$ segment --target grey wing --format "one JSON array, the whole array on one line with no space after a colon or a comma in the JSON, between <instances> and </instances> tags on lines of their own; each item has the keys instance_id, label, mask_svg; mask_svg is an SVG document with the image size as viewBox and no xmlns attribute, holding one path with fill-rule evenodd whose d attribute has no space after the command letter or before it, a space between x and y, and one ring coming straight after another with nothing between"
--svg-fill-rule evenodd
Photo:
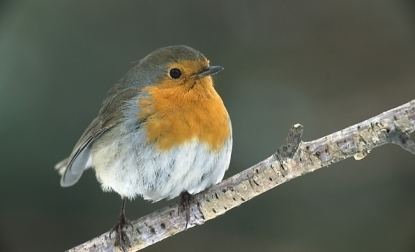
<instances>
[{"instance_id":1,"label":"grey wing","mask_svg":"<svg viewBox=\"0 0 415 252\"><path fill-rule=\"evenodd\" d=\"M90 151L93 143L104 134L110 130L116 125L121 122L123 115L122 111L124 103L136 95L137 95L137 88L128 88L121 90L115 94L111 94L103 103L100 111L97 117L91 122L78 141L69 158L63 160L55 165L55 169L62 175L60 183L62 187L68 187L74 185L81 177L85 169L89 168Z\"/></svg>"},{"instance_id":2,"label":"grey wing","mask_svg":"<svg viewBox=\"0 0 415 252\"><path fill-rule=\"evenodd\" d=\"M80 138L70 156L66 159L58 163L55 167L59 172L62 175L60 183L62 187L68 187L74 185L80 178L83 172L87 168L87 164L90 157L90 149L92 142L101 136L107 129L104 128L102 129L99 128L99 121L96 117L90 124Z\"/></svg>"}]
</instances>

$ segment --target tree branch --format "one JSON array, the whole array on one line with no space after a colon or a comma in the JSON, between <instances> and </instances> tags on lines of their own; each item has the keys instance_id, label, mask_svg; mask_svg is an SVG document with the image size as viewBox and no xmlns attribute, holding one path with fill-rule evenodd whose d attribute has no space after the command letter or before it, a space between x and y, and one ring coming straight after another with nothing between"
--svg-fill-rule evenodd
<instances>
[{"instance_id":1,"label":"tree branch","mask_svg":"<svg viewBox=\"0 0 415 252\"><path fill-rule=\"evenodd\" d=\"M191 217L187 227L188 228L203 224L207 221L217 217L251 199L275 187L292 179L353 156L356 160L360 160L367 156L372 149L390 143L397 145L415 155L415 144L409 134L415 131L415 100L412 101L362 122L316 140L305 142L300 141L303 127L299 124L294 125L289 132L286 143L277 150L275 154L247 169L196 195L191 202ZM174 204L133 221L132 226L126 230L131 246L130 251L137 251L178 233L186 230L185 214L179 211L179 204ZM84 251L113 251L120 248L114 248L114 234L112 238L107 232L95 238L69 250L73 252Z\"/></svg>"}]
</instances>

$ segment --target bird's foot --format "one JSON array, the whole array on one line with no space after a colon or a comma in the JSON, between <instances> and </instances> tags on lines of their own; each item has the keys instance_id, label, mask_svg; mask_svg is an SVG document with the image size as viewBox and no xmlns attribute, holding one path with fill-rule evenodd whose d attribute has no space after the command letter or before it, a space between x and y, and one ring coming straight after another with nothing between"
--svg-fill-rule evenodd
<instances>
[{"instance_id":1,"label":"bird's foot","mask_svg":"<svg viewBox=\"0 0 415 252\"><path fill-rule=\"evenodd\" d=\"M184 213L185 215L186 220L185 229L187 229L190 219L190 204L193 197L193 196L186 191L180 194L179 213Z\"/></svg>"},{"instance_id":2,"label":"bird's foot","mask_svg":"<svg viewBox=\"0 0 415 252\"><path fill-rule=\"evenodd\" d=\"M133 228L133 226L131 222L127 219L126 218L124 214L121 214L119 220L113 227L110 232L110 238L114 232L115 233L115 237L114 246L120 247L120 249L124 252L128 251L128 248L131 246L130 241L126 232L126 228L129 227Z\"/></svg>"}]
</instances>

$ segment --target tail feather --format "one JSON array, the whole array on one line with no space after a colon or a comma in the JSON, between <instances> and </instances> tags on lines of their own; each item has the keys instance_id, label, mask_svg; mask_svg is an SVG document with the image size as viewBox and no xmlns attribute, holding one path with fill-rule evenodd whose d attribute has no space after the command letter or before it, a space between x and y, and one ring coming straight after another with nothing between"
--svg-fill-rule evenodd
<instances>
[{"instance_id":1,"label":"tail feather","mask_svg":"<svg viewBox=\"0 0 415 252\"><path fill-rule=\"evenodd\" d=\"M69 160L69 158L67 158L57 163L54 168L62 177L67 167Z\"/></svg>"}]
</instances>

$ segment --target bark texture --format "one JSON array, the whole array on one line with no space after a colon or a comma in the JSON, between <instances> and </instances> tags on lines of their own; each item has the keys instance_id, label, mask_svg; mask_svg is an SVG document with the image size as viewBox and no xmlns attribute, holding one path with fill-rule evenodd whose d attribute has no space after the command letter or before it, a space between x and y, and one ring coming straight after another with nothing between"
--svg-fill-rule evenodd
<instances>
[{"instance_id":1,"label":"bark texture","mask_svg":"<svg viewBox=\"0 0 415 252\"><path fill-rule=\"evenodd\" d=\"M412 101L362 122L316 140L305 142L301 140L303 127L299 124L294 125L288 133L287 142L276 151L273 155L245 170L194 196L191 203L191 217L186 229L206 223L204 222L217 217L253 198L273 188L294 178L301 176L318 169L351 157L360 160L367 156L373 149L388 143L396 144L415 155L415 143L410 137L411 133L415 131L415 100ZM174 204L132 221L132 227L128 227L126 231L131 245L129 251L137 251L178 233L186 230L185 213L181 212L179 204ZM67 251L75 252L82 251L118 251L119 247L114 247L114 236L107 232Z\"/></svg>"}]
</instances>

